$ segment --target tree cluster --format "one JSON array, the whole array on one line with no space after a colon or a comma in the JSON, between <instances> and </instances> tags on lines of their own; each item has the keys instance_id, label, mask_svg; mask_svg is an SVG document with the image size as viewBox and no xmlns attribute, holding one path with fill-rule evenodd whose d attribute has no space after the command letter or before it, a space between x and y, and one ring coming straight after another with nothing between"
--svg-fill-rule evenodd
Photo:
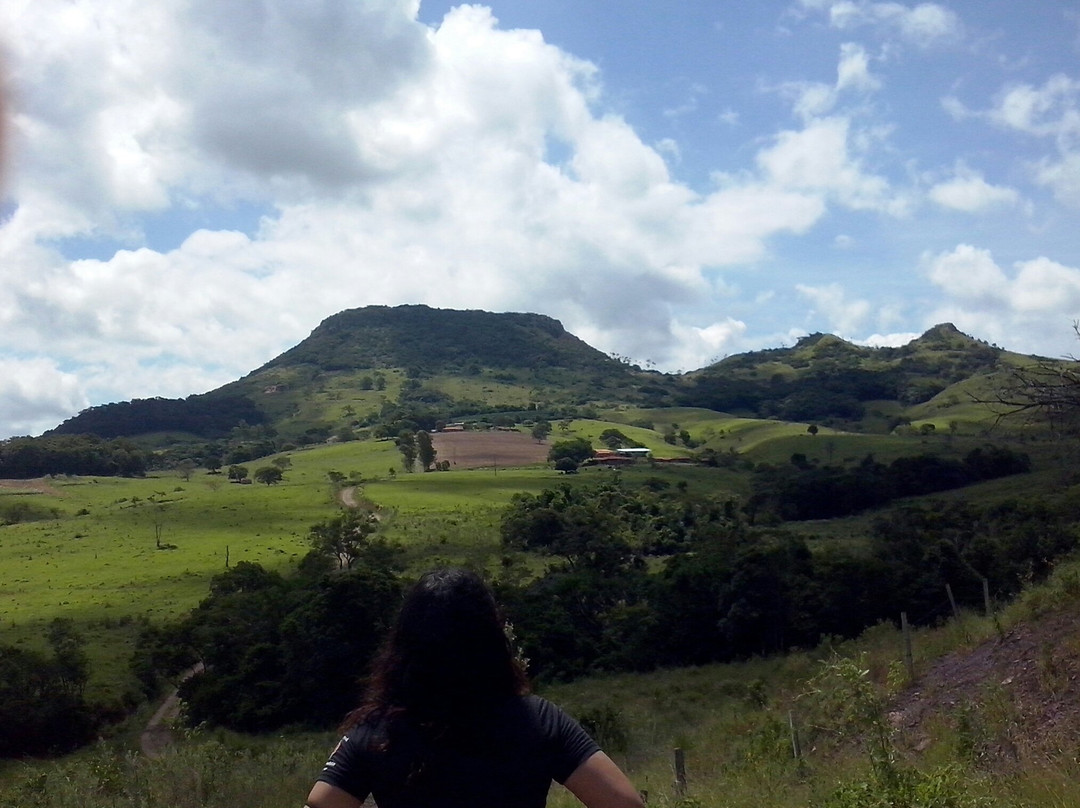
<instances>
[{"instance_id":1,"label":"tree cluster","mask_svg":"<svg viewBox=\"0 0 1080 808\"><path fill-rule=\"evenodd\" d=\"M181 682L180 693L192 723L206 722L252 733L289 726L326 728L338 722L358 696L358 684L387 628L401 597L402 581L396 568L385 565L355 564L346 574L285 577L245 561L213 579L210 595L184 620L162 629L148 629L139 640L135 664L149 693L157 689L161 676L173 676L200 661L205 670Z\"/></svg>"},{"instance_id":2,"label":"tree cluster","mask_svg":"<svg viewBox=\"0 0 1080 808\"><path fill-rule=\"evenodd\" d=\"M1004 447L988 445L971 450L961 461L931 454L898 458L888 465L877 462L870 455L854 467L811 465L802 454L793 455L791 464L784 466L763 466L757 470L753 483L753 493L746 505L746 511L751 520L759 520L767 516L784 521L834 518L882 507L899 498L928 494L958 488L978 482L1030 471L1030 460L1026 455Z\"/></svg>"},{"instance_id":3,"label":"tree cluster","mask_svg":"<svg viewBox=\"0 0 1080 808\"><path fill-rule=\"evenodd\" d=\"M183 432L205 438L223 438L239 423L260 424L267 418L247 396L202 394L190 396L185 399L153 398L106 404L87 409L60 424L49 434L93 434L105 439L159 432Z\"/></svg>"},{"instance_id":4,"label":"tree cluster","mask_svg":"<svg viewBox=\"0 0 1080 808\"><path fill-rule=\"evenodd\" d=\"M142 476L147 471L148 455L126 439L106 440L90 435L53 435L35 438L19 437L0 442L0 478L27 479L53 474L62 474L96 476Z\"/></svg>"},{"instance_id":5,"label":"tree cluster","mask_svg":"<svg viewBox=\"0 0 1080 808\"><path fill-rule=\"evenodd\" d=\"M905 610L914 623L933 623L950 615L945 584L950 585L960 605L979 607L985 578L996 597L1013 595L1027 582L1045 576L1054 560L1076 549L1078 537L1067 516L1036 503L1008 503L983 510L960 504L901 508L875 522L867 551L832 550L813 552L807 539L778 528L755 528L742 521L731 503L696 502L672 492L626 492L624 498L600 489L570 493L565 489L515 499L502 525L506 547L539 551L554 559L544 576L521 586L509 580L500 589L534 676L563 679L598 671L638 670L730 660L815 645L825 636L851 637L879 621L893 621ZM642 563L655 548L663 548L663 562ZM667 541L650 537L669 530Z\"/></svg>"},{"instance_id":6,"label":"tree cluster","mask_svg":"<svg viewBox=\"0 0 1080 808\"><path fill-rule=\"evenodd\" d=\"M68 752L91 740L102 719L100 708L87 702L83 693L88 676L88 664L83 639L72 630L69 622L58 619L50 625L47 635L51 653L47 654L14 646L0 646L0 737L0 758L41 756Z\"/></svg>"}]
</instances>

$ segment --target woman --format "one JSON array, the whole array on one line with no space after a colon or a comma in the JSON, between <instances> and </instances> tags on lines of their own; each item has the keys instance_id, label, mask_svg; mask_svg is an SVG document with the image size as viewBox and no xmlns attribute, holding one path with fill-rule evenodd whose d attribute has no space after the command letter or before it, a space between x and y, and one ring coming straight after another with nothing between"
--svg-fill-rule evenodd
<instances>
[{"instance_id":1,"label":"woman","mask_svg":"<svg viewBox=\"0 0 1080 808\"><path fill-rule=\"evenodd\" d=\"M589 808L640 808L644 804L622 771L571 718L550 702L530 694L525 674L516 660L491 591L476 574L459 568L428 572L409 592L383 650L376 660L362 705L345 718L346 731L307 798L308 808L358 808L370 793L381 808L543 808L552 779L562 783Z\"/></svg>"}]
</instances>

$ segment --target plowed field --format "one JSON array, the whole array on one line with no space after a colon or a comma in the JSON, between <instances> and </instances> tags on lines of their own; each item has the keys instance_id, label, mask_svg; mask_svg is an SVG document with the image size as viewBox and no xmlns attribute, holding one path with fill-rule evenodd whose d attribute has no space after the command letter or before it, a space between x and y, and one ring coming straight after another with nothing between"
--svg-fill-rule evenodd
<instances>
[{"instance_id":1,"label":"plowed field","mask_svg":"<svg viewBox=\"0 0 1080 808\"><path fill-rule=\"evenodd\" d=\"M464 469L496 466L501 467L534 465L545 462L550 447L547 442L539 443L529 435L519 432L491 431L487 432L449 432L437 433L432 436L439 461L449 461L452 469Z\"/></svg>"}]
</instances>

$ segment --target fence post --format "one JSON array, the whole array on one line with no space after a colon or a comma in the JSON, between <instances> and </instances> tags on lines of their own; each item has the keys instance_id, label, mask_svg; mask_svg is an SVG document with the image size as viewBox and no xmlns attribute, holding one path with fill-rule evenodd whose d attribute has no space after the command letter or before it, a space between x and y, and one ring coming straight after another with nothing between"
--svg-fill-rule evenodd
<instances>
[{"instance_id":1,"label":"fence post","mask_svg":"<svg viewBox=\"0 0 1080 808\"><path fill-rule=\"evenodd\" d=\"M1003 641L1005 638L1004 630L998 617L994 610L990 597L989 582L987 578L983 577L982 581L983 585L984 605L987 617L992 618L999 640Z\"/></svg>"},{"instance_id":2,"label":"fence post","mask_svg":"<svg viewBox=\"0 0 1080 808\"><path fill-rule=\"evenodd\" d=\"M789 711L789 724L793 754L793 758L797 760L801 759L801 747L797 728L794 717L793 711Z\"/></svg>"},{"instance_id":3,"label":"fence post","mask_svg":"<svg viewBox=\"0 0 1080 808\"><path fill-rule=\"evenodd\" d=\"M903 636L904 650L904 661L908 676L909 682L914 682L915 678L910 628L907 620L907 616L906 612L901 612L901 624Z\"/></svg>"},{"instance_id":4,"label":"fence post","mask_svg":"<svg viewBox=\"0 0 1080 808\"><path fill-rule=\"evenodd\" d=\"M682 748L674 748L675 771L676 781L675 785L677 793L680 797L685 793L686 787L686 776L684 752Z\"/></svg>"},{"instance_id":5,"label":"fence post","mask_svg":"<svg viewBox=\"0 0 1080 808\"><path fill-rule=\"evenodd\" d=\"M950 584L946 582L946 590L954 618L959 619L960 617L956 601Z\"/></svg>"}]
</instances>

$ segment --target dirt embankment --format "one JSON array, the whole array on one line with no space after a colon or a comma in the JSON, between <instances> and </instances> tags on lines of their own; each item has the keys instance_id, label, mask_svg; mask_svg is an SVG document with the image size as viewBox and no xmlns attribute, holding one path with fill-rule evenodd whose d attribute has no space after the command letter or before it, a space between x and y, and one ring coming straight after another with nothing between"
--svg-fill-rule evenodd
<instances>
[{"instance_id":1,"label":"dirt embankment","mask_svg":"<svg viewBox=\"0 0 1080 808\"><path fill-rule=\"evenodd\" d=\"M1080 735L1080 605L1056 613L1042 616L1011 628L1003 638L993 638L970 650L949 653L920 675L917 683L895 701L889 717L908 747L918 750L928 743L928 725L941 720L955 726L967 721L967 732L985 755L1003 763L1076 750L1076 740Z\"/></svg>"}]
</instances>

